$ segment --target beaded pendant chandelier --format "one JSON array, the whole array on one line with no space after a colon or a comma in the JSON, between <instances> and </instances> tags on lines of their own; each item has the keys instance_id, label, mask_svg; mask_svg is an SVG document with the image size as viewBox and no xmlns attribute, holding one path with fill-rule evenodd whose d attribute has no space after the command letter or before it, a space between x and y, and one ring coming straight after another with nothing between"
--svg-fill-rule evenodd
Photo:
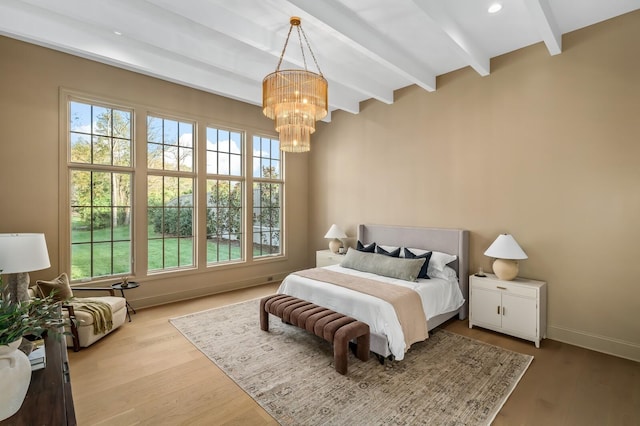
<instances>
[{"instance_id":1,"label":"beaded pendant chandelier","mask_svg":"<svg viewBox=\"0 0 640 426\"><path fill-rule=\"evenodd\" d=\"M280 149L285 152L306 152L310 150L310 135L315 132L315 122L325 117L328 112L328 86L327 81L323 76L305 33L301 26L301 21L299 17L291 17L290 22L290 28L275 72L266 76L263 81L263 114L269 118L275 120L275 128L280 136ZM296 27L301 49L304 69L286 70L279 70L289 41L292 30ZM308 71L303 42L303 38L319 73Z\"/></svg>"}]
</instances>

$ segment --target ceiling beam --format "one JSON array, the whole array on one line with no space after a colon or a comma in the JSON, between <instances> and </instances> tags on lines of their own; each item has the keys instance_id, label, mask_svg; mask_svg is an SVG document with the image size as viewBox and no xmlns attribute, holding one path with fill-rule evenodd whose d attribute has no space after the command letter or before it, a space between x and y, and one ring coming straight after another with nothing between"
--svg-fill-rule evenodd
<instances>
[{"instance_id":1,"label":"ceiling beam","mask_svg":"<svg viewBox=\"0 0 640 426\"><path fill-rule=\"evenodd\" d=\"M534 25L543 39L551 56L562 53L562 34L556 22L547 0L524 0L525 3L533 19Z\"/></svg>"},{"instance_id":2,"label":"ceiling beam","mask_svg":"<svg viewBox=\"0 0 640 426\"><path fill-rule=\"evenodd\" d=\"M162 49L125 37L115 36L111 30L103 29L61 15L51 20L50 11L21 4L10 6L0 5L0 25L9 36L31 43L61 51L77 56L136 72L256 105L261 105L260 85L246 78L239 78L236 74L197 62L185 57L176 56ZM224 87L233 87L233 93L226 92ZM161 74L156 71L163 70Z\"/></svg>"},{"instance_id":3,"label":"ceiling beam","mask_svg":"<svg viewBox=\"0 0 640 426\"><path fill-rule=\"evenodd\" d=\"M125 29L123 36L116 36L110 27L103 27L95 22L84 22L68 16L58 15L55 20L49 19L51 14L57 12L47 6L43 8L21 3L10 6L0 5L0 26L12 37L31 43L61 51L84 58L136 72L255 105L262 106L262 76L256 77L247 73L241 73L194 54L198 50L195 41L185 49L181 55L161 44L155 43L154 38L150 40L143 35L129 32ZM335 83L336 90L330 92L330 108L339 109L355 114L360 112L359 94L348 88Z\"/></svg>"},{"instance_id":4,"label":"ceiling beam","mask_svg":"<svg viewBox=\"0 0 640 426\"><path fill-rule=\"evenodd\" d=\"M286 32L275 37L273 31L262 27L243 16L212 2L206 2L190 0L182 0L178 2L174 0L146 0L156 6L206 27L225 37L241 41L247 46L269 55L274 58L271 64L274 70L281 53ZM351 69L344 70L341 64L332 64L329 57L322 61L322 67L330 86L338 84L361 94L358 98L363 99L373 98L388 104L393 103L393 90L385 87L368 76ZM285 59L284 64L291 63L297 67L305 67L302 62L298 63ZM354 112L352 108L348 108L348 112ZM330 72L333 70L340 70L337 72Z\"/></svg>"},{"instance_id":5,"label":"ceiling beam","mask_svg":"<svg viewBox=\"0 0 640 426\"><path fill-rule=\"evenodd\" d=\"M490 59L488 55L482 51L470 37L466 33L449 15L443 8L440 2L436 2L428 0L413 0L416 5L420 8L426 17L435 26L440 28L447 36L457 54L478 73L482 76L486 76L490 74Z\"/></svg>"},{"instance_id":6,"label":"ceiling beam","mask_svg":"<svg viewBox=\"0 0 640 426\"><path fill-rule=\"evenodd\" d=\"M335 0L287 0L289 2L341 34L352 42L350 46L389 69L394 71L406 78L409 82L417 85L429 91L434 91L436 87L436 81L435 74L429 70L427 65L414 59L399 46L394 43L372 27L352 10Z\"/></svg>"}]
</instances>

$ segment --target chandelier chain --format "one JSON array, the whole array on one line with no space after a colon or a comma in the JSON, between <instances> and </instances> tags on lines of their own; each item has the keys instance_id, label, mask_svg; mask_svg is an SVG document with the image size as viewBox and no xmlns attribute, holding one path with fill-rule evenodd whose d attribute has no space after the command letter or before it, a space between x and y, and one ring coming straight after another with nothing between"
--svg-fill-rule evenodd
<instances>
[{"instance_id":1,"label":"chandelier chain","mask_svg":"<svg viewBox=\"0 0 640 426\"><path fill-rule=\"evenodd\" d=\"M323 76L322 72L317 61L312 49L311 48L310 43L303 28L302 28L300 24L299 28L302 33L303 36L308 48L311 55L318 71L319 75ZM306 68L306 62L305 64L305 70Z\"/></svg>"},{"instance_id":2,"label":"chandelier chain","mask_svg":"<svg viewBox=\"0 0 640 426\"><path fill-rule=\"evenodd\" d=\"M301 27L299 24L296 29L297 29L297 33L298 35L301 52L304 68L307 72L308 70L306 61L306 57L304 51L304 46L302 42L301 31Z\"/></svg>"},{"instance_id":3,"label":"chandelier chain","mask_svg":"<svg viewBox=\"0 0 640 426\"><path fill-rule=\"evenodd\" d=\"M303 37L309 51L320 76L323 76L323 74L311 47L308 39L304 30L300 24L296 25L300 45L303 62L305 70L308 70L304 48L302 41ZM288 33L276 68L276 72L279 72L289 42L290 36L294 26L294 24L291 24Z\"/></svg>"},{"instance_id":4,"label":"chandelier chain","mask_svg":"<svg viewBox=\"0 0 640 426\"><path fill-rule=\"evenodd\" d=\"M285 53L293 27L293 25L290 25L289 31L285 41L285 43L282 51L276 68L276 72L278 72L280 69L281 64L283 60Z\"/></svg>"}]
</instances>

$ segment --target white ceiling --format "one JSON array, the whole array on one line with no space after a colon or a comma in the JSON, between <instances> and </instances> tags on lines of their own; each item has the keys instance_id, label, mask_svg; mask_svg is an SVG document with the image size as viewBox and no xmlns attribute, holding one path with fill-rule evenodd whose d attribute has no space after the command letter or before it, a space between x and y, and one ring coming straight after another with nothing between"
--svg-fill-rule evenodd
<instances>
[{"instance_id":1,"label":"white ceiling","mask_svg":"<svg viewBox=\"0 0 640 426\"><path fill-rule=\"evenodd\" d=\"M0 5L0 34L261 106L262 78L275 70L289 27L289 17L299 16L322 72L329 82L329 109L359 113L359 102L372 98L392 104L394 90L414 84L428 91L437 90L435 77L470 65L481 77L490 74L490 58L544 41L550 55L561 54L563 34L640 8L640 0L1 0ZM302 64L299 44L293 33L281 68L301 68ZM489 14L487 8L496 1L504 6L499 13ZM310 71L316 71L313 61L307 58Z\"/></svg>"}]
</instances>

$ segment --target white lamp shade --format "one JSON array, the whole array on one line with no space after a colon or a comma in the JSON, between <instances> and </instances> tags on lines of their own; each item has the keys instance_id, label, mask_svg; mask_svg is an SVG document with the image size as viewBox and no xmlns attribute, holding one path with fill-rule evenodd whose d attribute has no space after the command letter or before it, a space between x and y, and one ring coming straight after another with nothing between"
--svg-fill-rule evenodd
<instances>
[{"instance_id":1,"label":"white lamp shade","mask_svg":"<svg viewBox=\"0 0 640 426\"><path fill-rule=\"evenodd\" d=\"M339 238L337 239L343 238L347 238L347 236L344 231L341 230L336 224L332 224L332 225L324 237L325 238Z\"/></svg>"},{"instance_id":2,"label":"white lamp shade","mask_svg":"<svg viewBox=\"0 0 640 426\"><path fill-rule=\"evenodd\" d=\"M486 256L498 259L520 260L529 258L518 244L511 234L500 234L484 253Z\"/></svg>"},{"instance_id":3,"label":"white lamp shade","mask_svg":"<svg viewBox=\"0 0 640 426\"><path fill-rule=\"evenodd\" d=\"M8 274L28 272L49 268L50 264L46 242L44 234L39 234L25 233L23 234L0 234L0 269L2 274Z\"/></svg>"}]
</instances>

